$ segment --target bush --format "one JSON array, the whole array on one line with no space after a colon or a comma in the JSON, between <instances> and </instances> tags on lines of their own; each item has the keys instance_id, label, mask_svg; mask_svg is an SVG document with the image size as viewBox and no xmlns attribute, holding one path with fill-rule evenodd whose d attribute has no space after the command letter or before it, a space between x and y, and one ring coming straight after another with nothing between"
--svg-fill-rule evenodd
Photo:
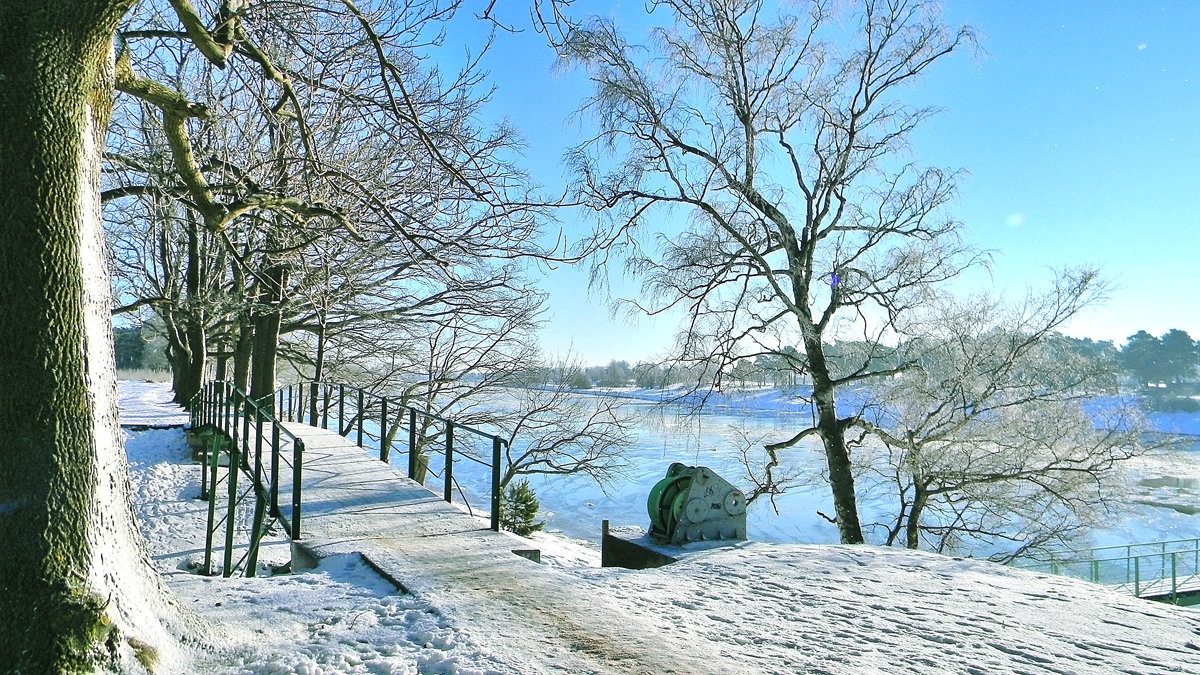
<instances>
[{"instance_id":1,"label":"bush","mask_svg":"<svg viewBox=\"0 0 1200 675\"><path fill-rule=\"evenodd\" d=\"M544 522L534 522L540 507L540 503L526 478L509 485L501 500L500 519L501 528L522 536L528 536L534 532L542 530L546 526Z\"/></svg>"}]
</instances>

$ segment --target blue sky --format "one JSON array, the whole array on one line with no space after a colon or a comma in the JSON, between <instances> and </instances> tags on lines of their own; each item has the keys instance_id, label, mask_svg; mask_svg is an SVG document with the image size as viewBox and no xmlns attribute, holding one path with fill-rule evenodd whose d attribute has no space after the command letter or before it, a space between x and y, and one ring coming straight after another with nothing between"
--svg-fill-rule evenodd
<instances>
[{"instance_id":1,"label":"blue sky","mask_svg":"<svg viewBox=\"0 0 1200 675\"><path fill-rule=\"evenodd\" d=\"M1140 3L1116 2L991 2L958 0L945 4L949 24L970 23L981 35L979 54L956 54L936 64L905 96L909 103L938 106L943 111L913 136L913 158L920 163L967 171L950 214L966 224L968 241L996 254L990 274L973 274L958 283L963 291L987 289L1017 300L1028 287L1046 283L1051 268L1093 263L1116 285L1107 303L1078 317L1066 333L1119 343L1141 328L1157 335L1178 327L1200 338L1200 276L1196 260L1200 235L1200 2ZM566 182L560 156L587 130L568 118L590 88L581 73L553 73L554 57L530 31L518 36L500 35L488 63L497 89L491 111L508 117L528 139L525 161L536 179L551 190ZM669 348L674 323L611 319L599 296L588 291L586 272L559 268L544 279L552 297L542 343L550 355L570 349L589 363L648 358ZM618 15L639 23L642 3L607 3ZM587 225L564 213L560 225L569 233ZM613 270L616 291L633 292Z\"/></svg>"}]
</instances>

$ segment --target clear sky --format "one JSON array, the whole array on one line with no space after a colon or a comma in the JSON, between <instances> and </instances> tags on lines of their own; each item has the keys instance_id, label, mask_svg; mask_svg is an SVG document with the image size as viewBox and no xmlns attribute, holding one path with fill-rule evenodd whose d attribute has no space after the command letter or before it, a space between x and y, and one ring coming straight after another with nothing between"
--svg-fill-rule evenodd
<instances>
[{"instance_id":1,"label":"clear sky","mask_svg":"<svg viewBox=\"0 0 1200 675\"><path fill-rule=\"evenodd\" d=\"M950 24L968 23L980 33L982 54L958 53L934 65L924 80L907 92L906 101L944 110L913 137L913 157L918 163L968 171L951 214L966 224L970 243L997 252L991 275L973 275L959 284L964 290L989 289L1017 300L1027 286L1044 284L1051 268L1084 263L1097 265L1116 286L1107 303L1077 318L1065 331L1071 335L1118 342L1142 328L1156 335L1178 327L1200 338L1200 209L1200 2L1008 2L950 0L944 13ZM567 119L590 89L582 73L554 74L554 57L531 32L516 36L500 35L489 63L497 90L491 110L510 119L529 140L525 159L533 176L550 190L566 183L561 153L581 138L580 123ZM543 282L552 293L543 344L551 355L571 349L589 363L644 359L669 348L673 322L630 324L610 316L600 297L588 291L585 271L562 269L550 273ZM642 2L604 4L632 25L630 38L643 36ZM570 234L587 225L564 213L560 225ZM614 268L615 289L628 294L636 289L623 284Z\"/></svg>"}]
</instances>

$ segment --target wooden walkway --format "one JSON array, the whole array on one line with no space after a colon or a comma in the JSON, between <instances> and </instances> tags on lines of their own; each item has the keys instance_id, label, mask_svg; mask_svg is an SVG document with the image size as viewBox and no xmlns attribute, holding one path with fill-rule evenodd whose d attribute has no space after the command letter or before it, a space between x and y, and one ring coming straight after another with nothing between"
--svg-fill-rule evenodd
<instances>
[{"instance_id":1,"label":"wooden walkway","mask_svg":"<svg viewBox=\"0 0 1200 675\"><path fill-rule=\"evenodd\" d=\"M489 530L486 522L450 504L334 432L294 422L283 426L305 441L301 549L314 557L356 552L402 588L429 601L469 635L478 628L477 645L493 649L502 665L522 673L682 673L713 672L714 665L688 656L688 646L662 639L660 616L642 616L606 591L603 580L593 581L520 557L513 550L530 548L530 541ZM504 646L480 642L484 636L501 636Z\"/></svg>"}]
</instances>

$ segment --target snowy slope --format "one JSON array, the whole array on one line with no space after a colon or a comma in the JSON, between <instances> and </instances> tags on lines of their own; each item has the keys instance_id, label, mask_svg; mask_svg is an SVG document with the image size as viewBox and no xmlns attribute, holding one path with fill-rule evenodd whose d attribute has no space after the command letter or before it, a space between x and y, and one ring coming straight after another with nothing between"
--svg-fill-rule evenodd
<instances>
[{"instance_id":1,"label":"snowy slope","mask_svg":"<svg viewBox=\"0 0 1200 675\"><path fill-rule=\"evenodd\" d=\"M834 673L1200 672L1200 613L1138 600L1086 583L927 553L861 547L751 544L697 553L674 565L656 570L634 571L589 567L582 551L559 561L560 568L586 579L603 606L619 608L612 614L587 618L594 621L622 621L622 614L650 617L664 648L682 650L710 665L710 672L753 673L829 672ZM414 596L397 592L353 555L328 559L315 572L251 579L206 578L191 571L202 557L206 503L194 499L199 491L197 466L190 462L181 430L132 432L128 447L140 518L154 558L181 602L223 630L220 646L193 647L193 672L242 673L518 673L512 664L527 661L526 645L501 641ZM281 539L263 552L265 564L280 564L288 555ZM543 663L542 672L563 672L553 663Z\"/></svg>"}]
</instances>

